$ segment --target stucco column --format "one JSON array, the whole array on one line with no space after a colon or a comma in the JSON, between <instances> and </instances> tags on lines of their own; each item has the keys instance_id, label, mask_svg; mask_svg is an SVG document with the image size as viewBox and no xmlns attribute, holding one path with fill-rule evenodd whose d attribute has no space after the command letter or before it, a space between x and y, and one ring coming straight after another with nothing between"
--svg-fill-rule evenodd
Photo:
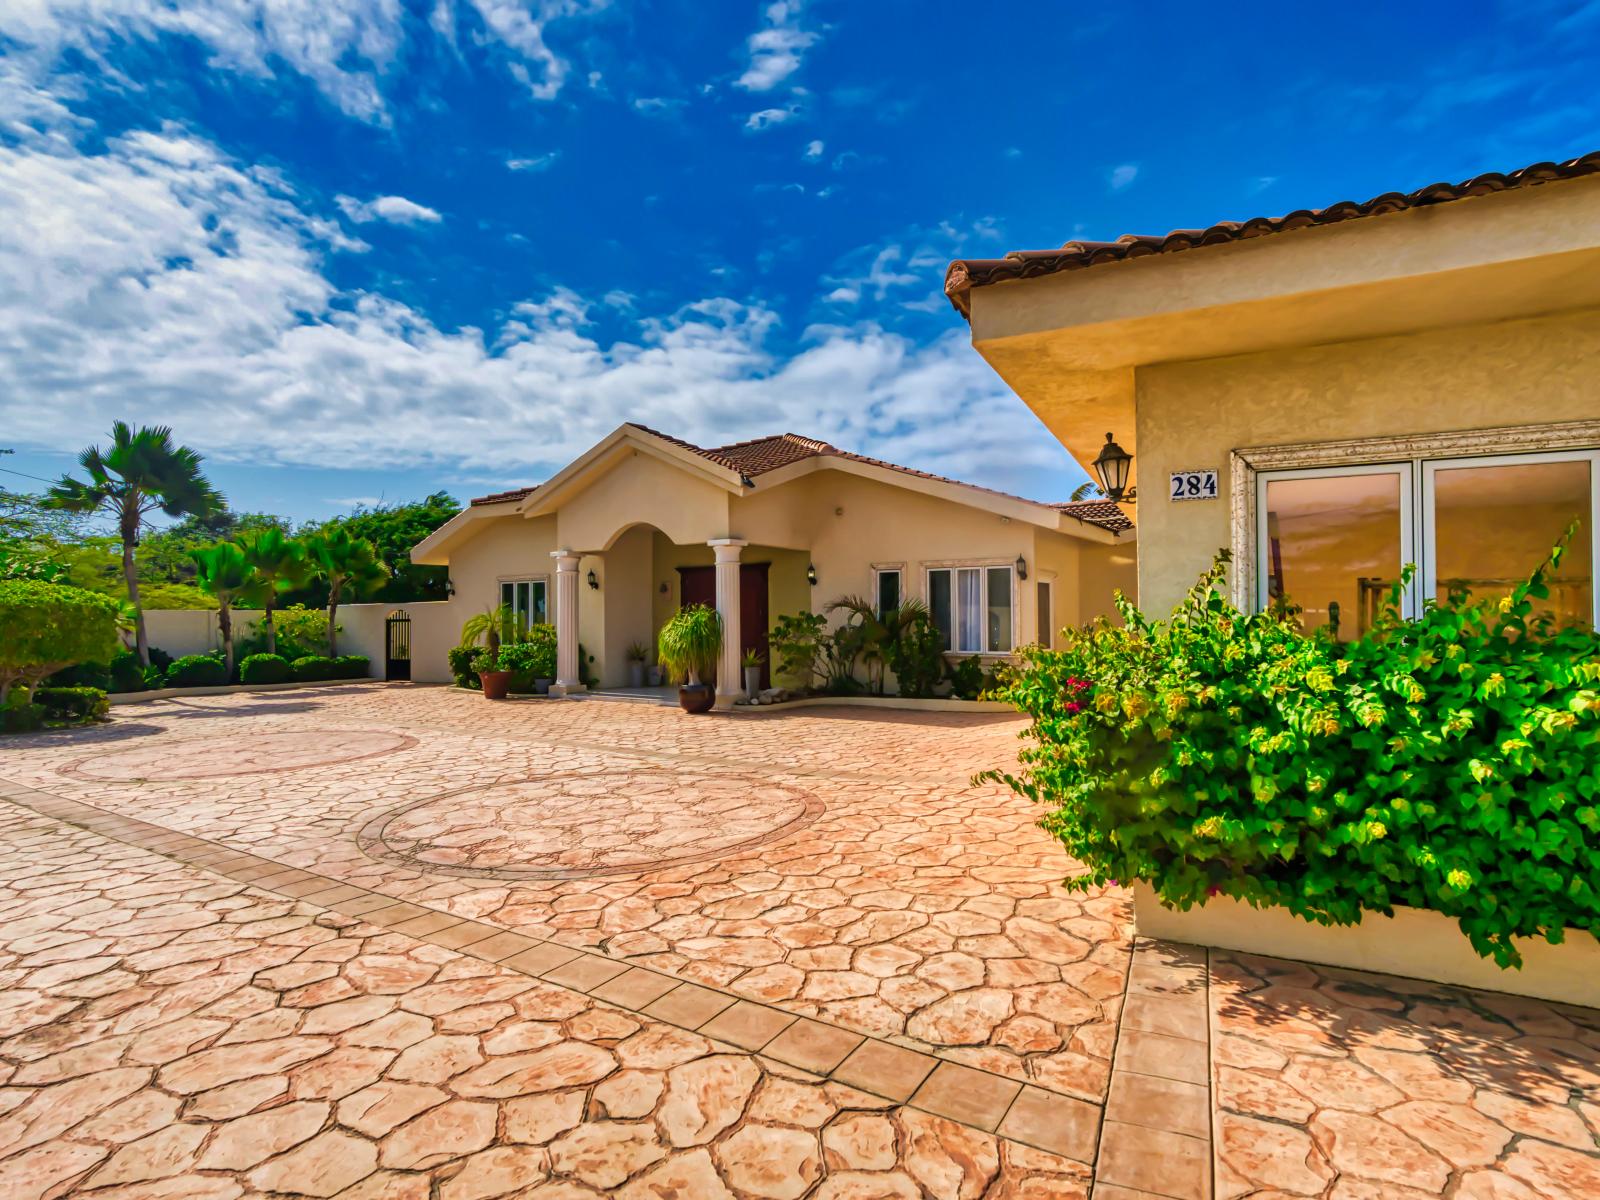
<instances>
[{"instance_id":1,"label":"stucco column","mask_svg":"<svg viewBox=\"0 0 1600 1200\"><path fill-rule=\"evenodd\" d=\"M716 706L720 708L730 707L736 699L743 696L741 664L741 631L740 626L741 604L741 552L747 542L739 539L725 538L708 541L715 554L715 584L716 608L721 618L723 638L721 654L718 661Z\"/></svg>"},{"instance_id":2,"label":"stucco column","mask_svg":"<svg viewBox=\"0 0 1600 1200\"><path fill-rule=\"evenodd\" d=\"M553 694L565 694L584 691L579 666L579 603L578 578L579 555L564 549L550 553L556 564L555 619L557 635L557 679L551 690Z\"/></svg>"}]
</instances>

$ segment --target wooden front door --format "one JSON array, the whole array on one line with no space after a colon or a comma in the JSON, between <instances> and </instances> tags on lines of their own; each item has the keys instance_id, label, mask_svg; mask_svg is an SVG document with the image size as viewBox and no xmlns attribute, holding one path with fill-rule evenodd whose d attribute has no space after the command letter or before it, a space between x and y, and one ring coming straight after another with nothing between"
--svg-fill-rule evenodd
<instances>
[{"instance_id":1,"label":"wooden front door","mask_svg":"<svg viewBox=\"0 0 1600 1200\"><path fill-rule=\"evenodd\" d=\"M753 650L768 656L768 628L769 618L768 579L769 563L741 563L740 655ZM680 575L680 603L683 608L697 603L716 608L715 568L711 566L678 567ZM762 687L770 686L770 662L764 658L762 669ZM741 681L735 681L734 687L743 687Z\"/></svg>"}]
</instances>

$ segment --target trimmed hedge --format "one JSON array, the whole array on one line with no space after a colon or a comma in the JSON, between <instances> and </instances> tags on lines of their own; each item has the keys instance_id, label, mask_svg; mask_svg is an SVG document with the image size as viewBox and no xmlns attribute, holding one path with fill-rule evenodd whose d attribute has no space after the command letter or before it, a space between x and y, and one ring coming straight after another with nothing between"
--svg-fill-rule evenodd
<instances>
[{"instance_id":1,"label":"trimmed hedge","mask_svg":"<svg viewBox=\"0 0 1600 1200\"><path fill-rule=\"evenodd\" d=\"M220 686L228 683L225 663L221 658L208 655L188 655L175 660L167 670L164 682L166 687Z\"/></svg>"},{"instance_id":2,"label":"trimmed hedge","mask_svg":"<svg viewBox=\"0 0 1600 1200\"><path fill-rule=\"evenodd\" d=\"M1147 881L1163 901L1183 910L1217 893L1326 924L1357 924L1366 910L1389 914L1398 905L1432 909L1454 918L1477 952L1504 967L1521 965L1513 938L1540 937L1558 944L1569 926L1600 934L1600 637L1591 629L1556 630L1540 614L1560 551L1505 600L1453 598L1410 621L1397 616L1398 587L1372 632L1345 646L1278 613L1242 614L1222 594L1224 554L1168 621L1152 621L1119 597L1124 627L1100 622L1075 632L1060 650L1029 649L999 694L1033 718L1019 773L984 773L1051 809L1042 822L1089 871L1064 885L1077 891L1115 881Z\"/></svg>"},{"instance_id":3,"label":"trimmed hedge","mask_svg":"<svg viewBox=\"0 0 1600 1200\"><path fill-rule=\"evenodd\" d=\"M362 679L368 676L371 661L365 656L358 655L340 656L334 658L313 655L296 658L292 664L293 676L297 681L317 681L341 679Z\"/></svg>"},{"instance_id":4,"label":"trimmed hedge","mask_svg":"<svg viewBox=\"0 0 1600 1200\"><path fill-rule=\"evenodd\" d=\"M275 654L257 653L244 658L239 665L240 682L246 684L274 684L288 682L294 674L289 662L281 656Z\"/></svg>"},{"instance_id":5,"label":"trimmed hedge","mask_svg":"<svg viewBox=\"0 0 1600 1200\"><path fill-rule=\"evenodd\" d=\"M457 686L477 690L481 689L481 682L473 661L480 650L475 646L455 646L448 651L447 658L450 670Z\"/></svg>"},{"instance_id":6,"label":"trimmed hedge","mask_svg":"<svg viewBox=\"0 0 1600 1200\"><path fill-rule=\"evenodd\" d=\"M103 689L86 686L70 687L40 687L33 692L32 699L35 704L44 707L46 721L57 722L84 723L105 717L109 710L109 701Z\"/></svg>"}]
</instances>

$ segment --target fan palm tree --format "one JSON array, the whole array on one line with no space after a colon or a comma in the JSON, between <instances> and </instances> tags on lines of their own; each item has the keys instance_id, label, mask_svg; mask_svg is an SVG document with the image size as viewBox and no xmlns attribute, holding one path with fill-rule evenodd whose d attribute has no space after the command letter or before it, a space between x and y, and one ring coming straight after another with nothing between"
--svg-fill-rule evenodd
<instances>
[{"instance_id":1,"label":"fan palm tree","mask_svg":"<svg viewBox=\"0 0 1600 1200\"><path fill-rule=\"evenodd\" d=\"M218 601L219 629L224 649L227 677L233 678L234 646L232 631L232 607L238 601L253 602L262 598L262 589L241 548L233 542L220 542L209 547L191 551L190 556L197 568L196 584Z\"/></svg>"},{"instance_id":2,"label":"fan palm tree","mask_svg":"<svg viewBox=\"0 0 1600 1200\"><path fill-rule=\"evenodd\" d=\"M273 618L278 593L302 585L306 580L309 569L304 545L274 527L268 527L240 537L238 543L244 558L253 576L264 610L263 622L267 639L267 653L276 654L276 636Z\"/></svg>"},{"instance_id":3,"label":"fan palm tree","mask_svg":"<svg viewBox=\"0 0 1600 1200\"><path fill-rule=\"evenodd\" d=\"M388 580L389 574L370 539L352 537L346 528L336 526L310 535L305 542L306 553L312 572L326 581L329 587L328 610L328 657L337 657L337 607L346 593L355 598L376 590Z\"/></svg>"},{"instance_id":4,"label":"fan palm tree","mask_svg":"<svg viewBox=\"0 0 1600 1200\"><path fill-rule=\"evenodd\" d=\"M149 648L139 594L136 551L150 513L158 510L170 517L206 516L223 506L224 501L199 468L203 457L188 447L175 444L169 426L134 428L120 420L112 426L112 443L108 450L94 445L81 453L78 461L90 478L85 482L66 474L46 494L45 506L80 513L103 511L116 520L122 547L122 567L130 603L136 608L135 639L141 665L149 666Z\"/></svg>"}]
</instances>

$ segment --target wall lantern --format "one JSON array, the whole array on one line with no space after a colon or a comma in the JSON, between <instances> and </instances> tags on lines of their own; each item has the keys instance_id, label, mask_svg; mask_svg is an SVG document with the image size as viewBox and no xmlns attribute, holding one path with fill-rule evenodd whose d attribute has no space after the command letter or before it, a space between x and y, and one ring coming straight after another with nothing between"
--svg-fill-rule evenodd
<instances>
[{"instance_id":1,"label":"wall lantern","mask_svg":"<svg viewBox=\"0 0 1600 1200\"><path fill-rule=\"evenodd\" d=\"M817 571L814 564L808 564L806 575L809 585L816 586L818 579Z\"/></svg>"},{"instance_id":2,"label":"wall lantern","mask_svg":"<svg viewBox=\"0 0 1600 1200\"><path fill-rule=\"evenodd\" d=\"M456 590L453 579L447 577L445 581L444 588L447 598L454 597Z\"/></svg>"},{"instance_id":3,"label":"wall lantern","mask_svg":"<svg viewBox=\"0 0 1600 1200\"><path fill-rule=\"evenodd\" d=\"M600 586L598 578L594 570L590 569L587 575L588 586L594 590L598 590Z\"/></svg>"},{"instance_id":4,"label":"wall lantern","mask_svg":"<svg viewBox=\"0 0 1600 1200\"><path fill-rule=\"evenodd\" d=\"M1092 465L1101 489L1112 502L1120 502L1134 497L1128 493L1127 484L1132 460L1132 456L1113 440L1113 436L1109 431L1106 435L1106 442Z\"/></svg>"},{"instance_id":5,"label":"wall lantern","mask_svg":"<svg viewBox=\"0 0 1600 1200\"><path fill-rule=\"evenodd\" d=\"M1027 567L1025 559L1020 553L1015 563L1016 571L1019 581L1026 581L1028 577Z\"/></svg>"}]
</instances>

